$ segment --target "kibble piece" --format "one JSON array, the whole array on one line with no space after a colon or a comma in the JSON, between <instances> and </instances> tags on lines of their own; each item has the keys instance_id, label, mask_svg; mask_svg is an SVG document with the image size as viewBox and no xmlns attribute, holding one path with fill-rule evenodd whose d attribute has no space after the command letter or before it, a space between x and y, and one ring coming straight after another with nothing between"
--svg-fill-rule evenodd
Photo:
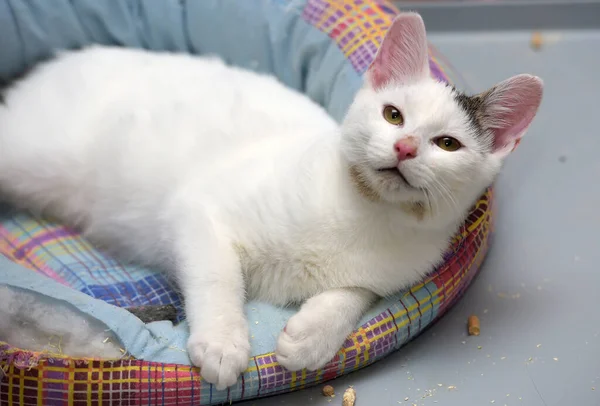
<instances>
[{"instance_id":1,"label":"kibble piece","mask_svg":"<svg viewBox=\"0 0 600 406\"><path fill-rule=\"evenodd\" d=\"M342 406L354 406L356 398L356 394L355 390L351 387L350 387L344 392Z\"/></svg>"},{"instance_id":2,"label":"kibble piece","mask_svg":"<svg viewBox=\"0 0 600 406\"><path fill-rule=\"evenodd\" d=\"M468 333L469 335L478 336L480 335L480 322L477 316L473 315L471 315L468 319Z\"/></svg>"},{"instance_id":3,"label":"kibble piece","mask_svg":"<svg viewBox=\"0 0 600 406\"><path fill-rule=\"evenodd\" d=\"M335 393L334 388L330 385L325 385L322 389L322 393L324 396L331 397L335 395Z\"/></svg>"},{"instance_id":4,"label":"kibble piece","mask_svg":"<svg viewBox=\"0 0 600 406\"><path fill-rule=\"evenodd\" d=\"M544 41L542 34L539 32L534 32L531 37L531 45L532 49L536 50L536 51L540 49L543 45Z\"/></svg>"}]
</instances>

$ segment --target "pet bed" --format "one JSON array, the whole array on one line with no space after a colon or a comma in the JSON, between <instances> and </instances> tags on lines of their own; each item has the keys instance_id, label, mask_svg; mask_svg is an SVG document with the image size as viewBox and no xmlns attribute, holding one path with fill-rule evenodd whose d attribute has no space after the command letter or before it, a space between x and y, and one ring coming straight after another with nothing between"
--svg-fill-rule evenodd
<instances>
[{"instance_id":1,"label":"pet bed","mask_svg":"<svg viewBox=\"0 0 600 406\"><path fill-rule=\"evenodd\" d=\"M295 309L280 309L261 303L248 303L246 308L251 330L252 354L246 371L230 389L219 391L202 379L197 368L191 366L184 349L187 330L176 286L155 270L121 264L84 240L77 232L59 224L5 207L0 209L0 284L36 294L40 300L65 304L103 324L122 343L124 354L111 360L66 357L59 349L37 352L19 347L19 343L0 343L0 404L67 404L71 405L114 404L146 405L151 404L209 405L266 396L295 390L340 376L372 363L404 345L441 317L464 292L486 255L493 224L493 195L491 187L477 202L445 255L445 260L425 281L376 304L360 323L333 360L319 371L287 371L278 365L273 353L277 336ZM333 117L340 121L397 10L380 0L278 0L252 1L218 0L163 2L85 0L46 2L0 0L0 78L8 78L47 56L52 49L77 47L92 43L100 43L202 54L219 53L228 63L272 73L289 86L303 91L326 108ZM174 304L178 311L175 325L167 320L145 324L123 308L152 304ZM448 72L432 49L430 64L433 76L449 81Z\"/></svg>"}]
</instances>

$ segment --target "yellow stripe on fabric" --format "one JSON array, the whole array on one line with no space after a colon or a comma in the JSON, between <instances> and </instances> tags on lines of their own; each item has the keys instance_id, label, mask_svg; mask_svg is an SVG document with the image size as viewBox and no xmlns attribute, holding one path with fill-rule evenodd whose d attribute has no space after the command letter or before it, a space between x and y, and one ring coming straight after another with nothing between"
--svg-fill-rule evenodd
<instances>
[{"instance_id":1,"label":"yellow stripe on fabric","mask_svg":"<svg viewBox=\"0 0 600 406\"><path fill-rule=\"evenodd\" d=\"M44 363L40 363L37 368L38 372L37 383L38 384L37 389L37 406L45 406L43 405L43 401L44 375Z\"/></svg>"},{"instance_id":2,"label":"yellow stripe on fabric","mask_svg":"<svg viewBox=\"0 0 600 406\"><path fill-rule=\"evenodd\" d=\"M103 371L104 373L103 366L103 362L99 362L99 373L98 377L99 381L98 386L98 405L101 406L103 402Z\"/></svg>"},{"instance_id":3,"label":"yellow stripe on fabric","mask_svg":"<svg viewBox=\"0 0 600 406\"><path fill-rule=\"evenodd\" d=\"M369 14L364 12L361 7L359 7L355 4L353 4L353 9L357 14L354 20L358 23L352 27L352 29L359 28L364 33L368 35L360 37L354 43L350 42L344 46L344 55L347 57L353 53L358 48L366 42L371 41L378 46L381 44L375 39L379 34L381 37L385 36L386 32L383 28L380 30L369 30L365 28L365 21L370 23L373 28L377 26ZM392 19L385 14L376 16L391 25ZM372 5L371 8L377 8L377 5ZM361 20L358 15L362 16L365 18Z\"/></svg>"},{"instance_id":4,"label":"yellow stripe on fabric","mask_svg":"<svg viewBox=\"0 0 600 406\"><path fill-rule=\"evenodd\" d=\"M24 406L24 386L25 388L24 381L24 374L25 370L20 368L19 373L20 378L19 385L19 404L20 406Z\"/></svg>"},{"instance_id":5,"label":"yellow stripe on fabric","mask_svg":"<svg viewBox=\"0 0 600 406\"><path fill-rule=\"evenodd\" d=\"M105 383L135 383L139 381L138 379L129 378L127 379L113 379L102 381ZM68 380L56 378L46 378L42 381L50 383L59 383L63 384L69 381ZM26 376L22 378L25 381L36 381L40 378L30 376ZM164 382L175 381L184 381L187 379L177 378L165 378Z\"/></svg>"},{"instance_id":6,"label":"yellow stripe on fabric","mask_svg":"<svg viewBox=\"0 0 600 406\"><path fill-rule=\"evenodd\" d=\"M136 371L140 368L138 367L132 366L126 365L128 366L124 366L112 367L103 369L103 371L108 372L119 372L132 371ZM66 372L71 370L71 368L69 367L62 367L48 366L47 365L46 370L56 372ZM174 372L174 368L170 368L173 370Z\"/></svg>"},{"instance_id":7,"label":"yellow stripe on fabric","mask_svg":"<svg viewBox=\"0 0 600 406\"><path fill-rule=\"evenodd\" d=\"M371 35L373 36L358 37L351 41L346 44L345 45L343 50L345 57L349 57L352 53L362 45L363 45L369 41L374 41L372 42L376 43L375 39L376 35ZM354 26L352 27L348 27L353 29L358 28Z\"/></svg>"},{"instance_id":8,"label":"yellow stripe on fabric","mask_svg":"<svg viewBox=\"0 0 600 406\"><path fill-rule=\"evenodd\" d=\"M360 333L363 338L364 349L363 353L364 353L363 359L365 363L368 362L369 358L369 350L371 346L372 341L367 338L365 330L361 328L360 330L359 328Z\"/></svg>"},{"instance_id":9,"label":"yellow stripe on fabric","mask_svg":"<svg viewBox=\"0 0 600 406\"><path fill-rule=\"evenodd\" d=\"M8 405L12 405L14 404L13 395L13 383L14 365L10 364L7 375L8 377Z\"/></svg>"},{"instance_id":10,"label":"yellow stripe on fabric","mask_svg":"<svg viewBox=\"0 0 600 406\"><path fill-rule=\"evenodd\" d=\"M297 376L297 372L295 371L293 371L291 375L291 379L290 386L291 388L295 388L296 386Z\"/></svg>"},{"instance_id":11,"label":"yellow stripe on fabric","mask_svg":"<svg viewBox=\"0 0 600 406\"><path fill-rule=\"evenodd\" d=\"M87 396L87 400L88 406L91 406L92 402L92 387L93 367L93 363L89 361L88 365L88 369Z\"/></svg>"},{"instance_id":12,"label":"yellow stripe on fabric","mask_svg":"<svg viewBox=\"0 0 600 406\"><path fill-rule=\"evenodd\" d=\"M315 381L318 382L322 381L323 378L324 368L323 368L316 370Z\"/></svg>"},{"instance_id":13,"label":"yellow stripe on fabric","mask_svg":"<svg viewBox=\"0 0 600 406\"><path fill-rule=\"evenodd\" d=\"M379 47L382 44L376 39L378 35L382 37L385 35L385 32L374 30L366 31L363 26L362 28L366 35L362 37L357 37L353 42L349 42L345 45L344 54L347 58L354 52L362 45L370 41L371 41Z\"/></svg>"},{"instance_id":14,"label":"yellow stripe on fabric","mask_svg":"<svg viewBox=\"0 0 600 406\"><path fill-rule=\"evenodd\" d=\"M359 344L358 343L357 338L355 334L354 333L351 337L351 338L353 342L353 347L356 351L356 358L359 359L360 359L360 355L361 349ZM355 370L357 370L359 366L359 362L356 362L353 368Z\"/></svg>"},{"instance_id":15,"label":"yellow stripe on fabric","mask_svg":"<svg viewBox=\"0 0 600 406\"><path fill-rule=\"evenodd\" d=\"M74 362L73 360L70 364L69 368L68 391L68 406L73 406L74 400Z\"/></svg>"}]
</instances>

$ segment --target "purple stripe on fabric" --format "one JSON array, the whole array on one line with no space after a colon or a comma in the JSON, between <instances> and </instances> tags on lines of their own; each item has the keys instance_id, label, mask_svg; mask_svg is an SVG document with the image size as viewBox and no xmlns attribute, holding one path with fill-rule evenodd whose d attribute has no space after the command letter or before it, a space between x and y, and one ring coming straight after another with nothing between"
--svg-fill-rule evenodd
<instances>
[{"instance_id":1,"label":"purple stripe on fabric","mask_svg":"<svg viewBox=\"0 0 600 406\"><path fill-rule=\"evenodd\" d=\"M24 258L27 252L35 247L56 239L61 238L73 236L72 232L64 228L58 228L52 231L45 230L42 234L31 238L26 243L16 250L14 254L15 258L20 260Z\"/></svg>"},{"instance_id":2,"label":"purple stripe on fabric","mask_svg":"<svg viewBox=\"0 0 600 406\"><path fill-rule=\"evenodd\" d=\"M439 67L433 60L430 60L429 64L432 75L439 80L447 82L448 80Z\"/></svg>"}]
</instances>

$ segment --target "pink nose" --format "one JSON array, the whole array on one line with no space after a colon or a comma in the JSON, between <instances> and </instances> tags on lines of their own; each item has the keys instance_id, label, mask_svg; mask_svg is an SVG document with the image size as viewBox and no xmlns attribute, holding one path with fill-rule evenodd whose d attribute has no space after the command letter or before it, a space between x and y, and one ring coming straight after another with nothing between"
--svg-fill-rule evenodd
<instances>
[{"instance_id":1,"label":"pink nose","mask_svg":"<svg viewBox=\"0 0 600 406\"><path fill-rule=\"evenodd\" d=\"M417 156L417 151L418 145L416 141L413 137L408 137L398 141L394 145L394 149L396 153L398 160L402 161L414 158Z\"/></svg>"}]
</instances>

